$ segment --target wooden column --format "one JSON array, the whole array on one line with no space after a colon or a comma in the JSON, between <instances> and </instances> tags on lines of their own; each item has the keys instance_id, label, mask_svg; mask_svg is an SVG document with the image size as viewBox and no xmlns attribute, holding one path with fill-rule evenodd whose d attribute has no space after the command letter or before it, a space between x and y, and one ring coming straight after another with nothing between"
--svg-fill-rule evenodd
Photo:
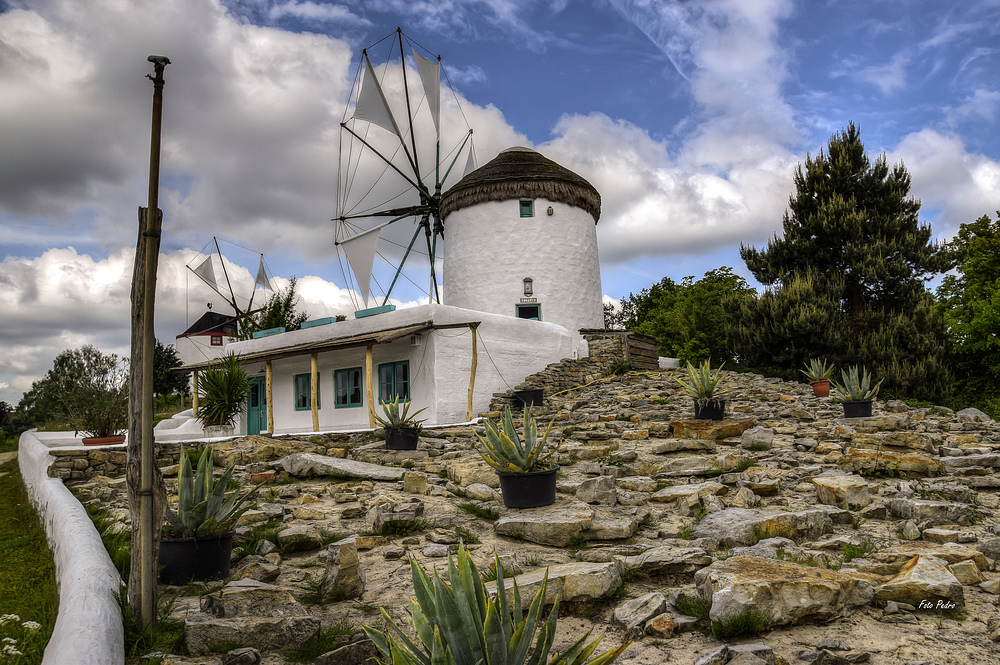
<instances>
[{"instance_id":1,"label":"wooden column","mask_svg":"<svg viewBox=\"0 0 1000 665\"><path fill-rule=\"evenodd\" d=\"M365 361L366 375L366 391L368 403L369 426L374 429L376 427L374 398L373 385L373 344L369 344L366 348L366 357Z\"/></svg>"},{"instance_id":2,"label":"wooden column","mask_svg":"<svg viewBox=\"0 0 1000 665\"><path fill-rule=\"evenodd\" d=\"M272 361L268 359L265 363L266 372L265 391L265 407L267 411L267 425L268 433L274 434L274 423L272 401L272 383L273 379L272 368Z\"/></svg>"},{"instance_id":3,"label":"wooden column","mask_svg":"<svg viewBox=\"0 0 1000 665\"><path fill-rule=\"evenodd\" d=\"M467 405L467 421L471 421L473 417L473 398L475 381L477 369L478 356L477 351L477 330L478 324L474 323L469 324L472 335L472 356L470 377L468 390Z\"/></svg>"},{"instance_id":4,"label":"wooden column","mask_svg":"<svg viewBox=\"0 0 1000 665\"><path fill-rule=\"evenodd\" d=\"M198 371L193 369L192 376L192 385L193 389L192 406L192 414L194 418L198 418L198 396L199 392L198 381Z\"/></svg>"},{"instance_id":5,"label":"wooden column","mask_svg":"<svg viewBox=\"0 0 1000 665\"><path fill-rule=\"evenodd\" d=\"M319 400L317 375L318 355L316 352L311 355L311 408L313 432L319 432L319 423L318 404Z\"/></svg>"}]
</instances>

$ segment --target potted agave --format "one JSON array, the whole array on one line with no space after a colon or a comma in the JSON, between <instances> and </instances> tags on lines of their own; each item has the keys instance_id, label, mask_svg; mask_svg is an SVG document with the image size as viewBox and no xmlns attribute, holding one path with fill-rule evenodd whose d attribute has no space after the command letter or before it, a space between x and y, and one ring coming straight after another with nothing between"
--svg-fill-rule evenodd
<instances>
[{"instance_id":1,"label":"potted agave","mask_svg":"<svg viewBox=\"0 0 1000 665\"><path fill-rule=\"evenodd\" d=\"M501 492L505 506L512 508L528 508L545 506L555 502L556 477L559 466L548 461L557 450L559 446L546 450L547 437L554 421L550 423L543 436L539 438L531 407L525 407L520 432L513 420L510 408L506 407L501 417L499 429L489 418L485 422L486 437L478 436L481 446L479 452L485 461L494 468L500 480Z\"/></svg>"},{"instance_id":2,"label":"potted agave","mask_svg":"<svg viewBox=\"0 0 1000 665\"><path fill-rule=\"evenodd\" d=\"M203 373L199 380L199 404L198 415L202 418L205 436L230 436L234 434L236 421L246 406L247 399L252 383L236 354L231 353L221 359L220 363L213 365Z\"/></svg>"},{"instance_id":3,"label":"potted agave","mask_svg":"<svg viewBox=\"0 0 1000 665\"><path fill-rule=\"evenodd\" d=\"M834 368L832 364L828 365L824 359L813 358L805 365L806 369L800 371L807 377L808 381L812 388L814 396L819 397L828 397L830 392L830 381Z\"/></svg>"},{"instance_id":4,"label":"potted agave","mask_svg":"<svg viewBox=\"0 0 1000 665\"><path fill-rule=\"evenodd\" d=\"M728 376L728 372L723 372L721 366L712 374L709 360L705 360L698 368L688 360L686 370L688 381L676 378L684 389L685 393L694 400L695 419L703 419L720 420L725 417L726 400L720 398L735 391L734 387L721 387L721 382Z\"/></svg>"},{"instance_id":5,"label":"potted agave","mask_svg":"<svg viewBox=\"0 0 1000 665\"><path fill-rule=\"evenodd\" d=\"M253 505L249 502L254 492L225 492L236 463L231 462L220 477L213 482L214 449L209 445L203 451L198 461L197 471L193 473L190 458L182 449L180 464L177 501L175 507L167 504L159 551L160 579L166 584L185 584L193 580L219 579L229 575L234 526L239 517Z\"/></svg>"},{"instance_id":6,"label":"potted agave","mask_svg":"<svg viewBox=\"0 0 1000 665\"><path fill-rule=\"evenodd\" d=\"M547 584L547 572L524 612L516 580L505 581L503 569L495 555L498 593L491 593L464 546L460 543L456 563L449 554L447 584L435 570L433 580L414 559L410 560L414 596L411 600L412 630L403 630L383 608L384 625L376 628L364 625L364 631L378 649L384 662L396 665L418 665L432 663L447 663L451 665L522 665L526 664L608 665L616 660L633 641L629 640L607 651L594 655L603 635L588 643L590 631L571 643L566 640L565 650L550 655L557 628L559 601L558 596L547 617L543 616Z\"/></svg>"},{"instance_id":7,"label":"potted agave","mask_svg":"<svg viewBox=\"0 0 1000 665\"><path fill-rule=\"evenodd\" d=\"M877 395L883 378L871 386L871 377L865 368L860 369L857 365L841 371L843 383L833 382L833 388L837 397L843 401L844 415L849 418L868 417L872 416L872 402Z\"/></svg>"},{"instance_id":8,"label":"potted agave","mask_svg":"<svg viewBox=\"0 0 1000 665\"><path fill-rule=\"evenodd\" d=\"M384 427L386 435L385 442L386 449L393 450L415 450L417 447L421 425L425 421L414 418L425 409L420 409L412 414L408 413L410 405L409 401L404 402L401 409L398 396L391 402L382 403L383 416L375 415L376 421Z\"/></svg>"}]
</instances>

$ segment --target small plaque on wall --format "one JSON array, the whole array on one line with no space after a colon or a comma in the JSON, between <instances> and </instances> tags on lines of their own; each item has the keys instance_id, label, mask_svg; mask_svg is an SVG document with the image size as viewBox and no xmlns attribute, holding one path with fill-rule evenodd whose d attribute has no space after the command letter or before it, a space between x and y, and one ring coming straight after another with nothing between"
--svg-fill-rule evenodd
<instances>
[{"instance_id":1,"label":"small plaque on wall","mask_svg":"<svg viewBox=\"0 0 1000 665\"><path fill-rule=\"evenodd\" d=\"M520 302L523 303L535 303L537 302L537 298L520 298Z\"/></svg>"}]
</instances>

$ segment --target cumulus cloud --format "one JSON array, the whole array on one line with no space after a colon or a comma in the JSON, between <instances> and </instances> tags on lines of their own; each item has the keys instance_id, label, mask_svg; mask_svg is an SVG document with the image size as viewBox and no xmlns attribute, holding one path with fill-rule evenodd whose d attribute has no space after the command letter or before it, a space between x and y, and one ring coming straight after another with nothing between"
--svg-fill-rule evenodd
<instances>
[{"instance_id":1,"label":"cumulus cloud","mask_svg":"<svg viewBox=\"0 0 1000 665\"><path fill-rule=\"evenodd\" d=\"M889 62L884 64L865 68L856 73L859 79L877 86L882 94L887 96L906 87L906 71L911 59L903 53L896 53Z\"/></svg>"}]
</instances>

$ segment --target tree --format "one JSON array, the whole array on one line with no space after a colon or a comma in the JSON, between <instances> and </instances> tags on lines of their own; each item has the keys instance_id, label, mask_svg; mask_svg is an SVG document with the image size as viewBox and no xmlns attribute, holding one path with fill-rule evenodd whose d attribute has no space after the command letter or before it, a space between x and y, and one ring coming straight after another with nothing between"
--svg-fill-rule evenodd
<instances>
[{"instance_id":1,"label":"tree","mask_svg":"<svg viewBox=\"0 0 1000 665\"><path fill-rule=\"evenodd\" d=\"M992 221L987 214L970 224L962 224L957 234L947 246L956 264L957 274L948 274L937 291L939 311L943 316L952 338L952 363L956 376L954 392L958 402L964 405L974 405L988 411L995 417L1000 417L1000 307L1000 212L997 212L997 221Z\"/></svg>"},{"instance_id":2,"label":"tree","mask_svg":"<svg viewBox=\"0 0 1000 665\"><path fill-rule=\"evenodd\" d=\"M726 334L727 324L724 303L730 299L739 300L750 296L752 290L743 278L736 274L727 266L706 272L702 279L695 281L693 276L686 276L679 285L667 277L636 295L630 294L616 314L616 323L624 327L656 338L659 352L663 355L693 361L713 360L719 363L732 360L733 353Z\"/></svg>"},{"instance_id":3,"label":"tree","mask_svg":"<svg viewBox=\"0 0 1000 665\"><path fill-rule=\"evenodd\" d=\"M163 395L176 394L187 395L190 391L188 376L172 370L183 365L174 347L165 345L156 339L154 350L153 385L155 395Z\"/></svg>"},{"instance_id":4,"label":"tree","mask_svg":"<svg viewBox=\"0 0 1000 665\"><path fill-rule=\"evenodd\" d=\"M289 285L286 289L272 293L262 308L244 315L239 321L239 340L252 339L253 333L278 327L284 327L286 331L296 330L300 328L302 323L308 319L308 314L296 310L299 300L296 293L297 283L296 277L292 275Z\"/></svg>"},{"instance_id":5,"label":"tree","mask_svg":"<svg viewBox=\"0 0 1000 665\"><path fill-rule=\"evenodd\" d=\"M808 356L826 355L837 364L863 364L885 379L886 392L940 401L947 393L950 383L945 354L946 334L942 318L937 313L923 283L949 267L948 253L931 241L931 227L918 221L920 202L909 196L910 177L902 163L889 167L883 154L872 163L867 156L857 127L853 123L830 139L826 150L797 168L794 178L795 189L783 218L783 237L775 236L763 250L741 245L741 255L755 278L770 289L752 304L761 308L739 320L739 353L760 362L762 353L774 352L773 361L776 366L792 370ZM782 312L804 318L776 321L768 318ZM817 333L818 316L834 332ZM816 352L809 350L813 334L816 341ZM808 293L820 299L810 305ZM814 308L807 317L807 305Z\"/></svg>"}]
</instances>

